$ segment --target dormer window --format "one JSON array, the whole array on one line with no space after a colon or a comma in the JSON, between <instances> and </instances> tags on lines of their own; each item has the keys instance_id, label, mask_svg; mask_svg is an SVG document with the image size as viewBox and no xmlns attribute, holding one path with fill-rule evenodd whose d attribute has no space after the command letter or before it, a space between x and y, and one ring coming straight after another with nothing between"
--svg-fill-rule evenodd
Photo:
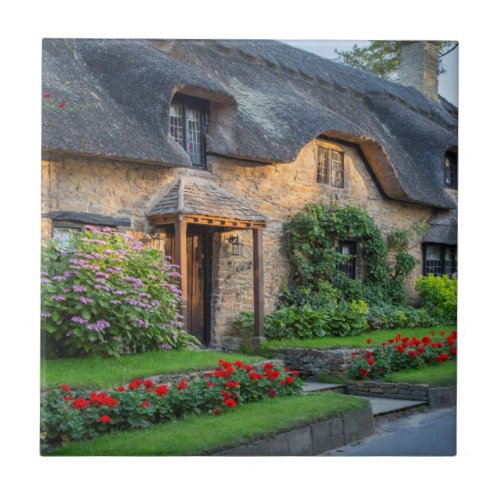
<instances>
[{"instance_id":1,"label":"dormer window","mask_svg":"<svg viewBox=\"0 0 500 500\"><path fill-rule=\"evenodd\" d=\"M457 189L458 185L458 167L457 154L453 152L449 151L445 154L445 187L452 189Z\"/></svg>"},{"instance_id":2,"label":"dormer window","mask_svg":"<svg viewBox=\"0 0 500 500\"><path fill-rule=\"evenodd\" d=\"M207 101L197 98L179 95L174 97L170 105L170 134L178 144L180 144L189 155L194 166L205 168L206 163L205 152L205 133L208 123L208 105Z\"/></svg>"}]
</instances>

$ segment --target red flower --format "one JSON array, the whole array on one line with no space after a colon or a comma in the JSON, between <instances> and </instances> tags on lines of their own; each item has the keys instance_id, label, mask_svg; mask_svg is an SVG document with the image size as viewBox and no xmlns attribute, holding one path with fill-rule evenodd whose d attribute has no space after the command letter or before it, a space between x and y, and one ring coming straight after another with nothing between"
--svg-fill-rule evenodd
<instances>
[{"instance_id":1,"label":"red flower","mask_svg":"<svg viewBox=\"0 0 500 500\"><path fill-rule=\"evenodd\" d=\"M119 387L115 390L119 392L124 392L125 390L126 389L122 386Z\"/></svg>"},{"instance_id":2,"label":"red flower","mask_svg":"<svg viewBox=\"0 0 500 500\"><path fill-rule=\"evenodd\" d=\"M229 398L228 398L224 400L224 405L228 407L233 408L235 407L237 403L233 399Z\"/></svg>"},{"instance_id":3,"label":"red flower","mask_svg":"<svg viewBox=\"0 0 500 500\"><path fill-rule=\"evenodd\" d=\"M394 344L394 339L388 339L388 342L392 344L393 342Z\"/></svg>"},{"instance_id":4,"label":"red flower","mask_svg":"<svg viewBox=\"0 0 500 500\"><path fill-rule=\"evenodd\" d=\"M293 377L286 377L286 382L292 384L293 384L295 380L294 379Z\"/></svg>"},{"instance_id":5,"label":"red flower","mask_svg":"<svg viewBox=\"0 0 500 500\"><path fill-rule=\"evenodd\" d=\"M431 342L431 338L427 336L425 336L421 339L423 343L427 343Z\"/></svg>"},{"instance_id":6,"label":"red flower","mask_svg":"<svg viewBox=\"0 0 500 500\"><path fill-rule=\"evenodd\" d=\"M266 370L270 370L274 369L274 367L273 363L268 362L264 364L264 369ZM286 367L285 369L287 371L288 371Z\"/></svg>"},{"instance_id":7,"label":"red flower","mask_svg":"<svg viewBox=\"0 0 500 500\"><path fill-rule=\"evenodd\" d=\"M366 342L368 343L366 344L370 344L372 341L371 337L370 339L369 337Z\"/></svg>"},{"instance_id":8,"label":"red flower","mask_svg":"<svg viewBox=\"0 0 500 500\"><path fill-rule=\"evenodd\" d=\"M409 351L408 354L410 358L415 359L417 357L417 353L414 351Z\"/></svg>"},{"instance_id":9,"label":"red flower","mask_svg":"<svg viewBox=\"0 0 500 500\"><path fill-rule=\"evenodd\" d=\"M189 387L189 385L187 383L188 379L184 378L183 378L179 384L178 383L177 389L180 390L188 389Z\"/></svg>"},{"instance_id":10,"label":"red flower","mask_svg":"<svg viewBox=\"0 0 500 500\"><path fill-rule=\"evenodd\" d=\"M445 335L446 333L446 331L442 330L438 333L441 335Z\"/></svg>"},{"instance_id":11,"label":"red flower","mask_svg":"<svg viewBox=\"0 0 500 500\"><path fill-rule=\"evenodd\" d=\"M457 354L457 349L453 348L450 348L450 354L455 355Z\"/></svg>"},{"instance_id":12,"label":"red flower","mask_svg":"<svg viewBox=\"0 0 500 500\"><path fill-rule=\"evenodd\" d=\"M244 367L243 363L240 361L238 360L234 362L234 366L238 367L239 368L240 368Z\"/></svg>"},{"instance_id":13,"label":"red flower","mask_svg":"<svg viewBox=\"0 0 500 500\"><path fill-rule=\"evenodd\" d=\"M44 98L51 98L54 96L49 92L45 92L43 95Z\"/></svg>"},{"instance_id":14,"label":"red flower","mask_svg":"<svg viewBox=\"0 0 500 500\"><path fill-rule=\"evenodd\" d=\"M65 383L64 385L61 385L60 388L61 389L67 392L70 391L69 385L68 387Z\"/></svg>"},{"instance_id":15,"label":"red flower","mask_svg":"<svg viewBox=\"0 0 500 500\"><path fill-rule=\"evenodd\" d=\"M151 380L149 379L144 381L144 386L148 388L153 387L154 387L154 382Z\"/></svg>"},{"instance_id":16,"label":"red flower","mask_svg":"<svg viewBox=\"0 0 500 500\"><path fill-rule=\"evenodd\" d=\"M442 348L443 347L443 343L442 342L438 342L437 345L438 348Z\"/></svg>"},{"instance_id":17,"label":"red flower","mask_svg":"<svg viewBox=\"0 0 500 500\"><path fill-rule=\"evenodd\" d=\"M281 385L285 385L286 384L286 380L283 380L283 379L279 381Z\"/></svg>"},{"instance_id":18,"label":"red flower","mask_svg":"<svg viewBox=\"0 0 500 500\"><path fill-rule=\"evenodd\" d=\"M212 376L212 372L206 372L204 375L204 377L208 377Z\"/></svg>"},{"instance_id":19,"label":"red flower","mask_svg":"<svg viewBox=\"0 0 500 500\"><path fill-rule=\"evenodd\" d=\"M249 374L249 378L251 378L253 380L261 380L263 377L264 376L255 372L250 372Z\"/></svg>"},{"instance_id":20,"label":"red flower","mask_svg":"<svg viewBox=\"0 0 500 500\"><path fill-rule=\"evenodd\" d=\"M226 399L230 397L230 396L227 392L223 391L221 391L221 394L224 399Z\"/></svg>"},{"instance_id":21,"label":"red flower","mask_svg":"<svg viewBox=\"0 0 500 500\"><path fill-rule=\"evenodd\" d=\"M291 372L293 376L298 376L299 372L296 370L294 370Z\"/></svg>"},{"instance_id":22,"label":"red flower","mask_svg":"<svg viewBox=\"0 0 500 500\"><path fill-rule=\"evenodd\" d=\"M449 356L447 354L443 353L442 354L441 352L440 357L443 361L447 361L450 360Z\"/></svg>"},{"instance_id":23,"label":"red flower","mask_svg":"<svg viewBox=\"0 0 500 500\"><path fill-rule=\"evenodd\" d=\"M73 396L71 395L68 395L64 396L64 399L67 401L71 401L73 398Z\"/></svg>"},{"instance_id":24,"label":"red flower","mask_svg":"<svg viewBox=\"0 0 500 500\"><path fill-rule=\"evenodd\" d=\"M435 335L436 332L433 330L431 330L430 333L431 335Z\"/></svg>"},{"instance_id":25,"label":"red flower","mask_svg":"<svg viewBox=\"0 0 500 500\"><path fill-rule=\"evenodd\" d=\"M144 400L141 405L141 407L149 407L152 405L146 400Z\"/></svg>"},{"instance_id":26,"label":"red flower","mask_svg":"<svg viewBox=\"0 0 500 500\"><path fill-rule=\"evenodd\" d=\"M60 102L62 103L59 103L58 107L62 108L65 107L65 103L64 102Z\"/></svg>"},{"instance_id":27,"label":"red flower","mask_svg":"<svg viewBox=\"0 0 500 500\"><path fill-rule=\"evenodd\" d=\"M367 361L370 366L373 366L375 362L371 357L370 359L367 360L369 361Z\"/></svg>"},{"instance_id":28,"label":"red flower","mask_svg":"<svg viewBox=\"0 0 500 500\"><path fill-rule=\"evenodd\" d=\"M111 418L109 416L105 415L104 415L99 418L99 420L100 422L105 423L109 423L111 422Z\"/></svg>"},{"instance_id":29,"label":"red flower","mask_svg":"<svg viewBox=\"0 0 500 500\"><path fill-rule=\"evenodd\" d=\"M212 387L214 386L213 382L209 381L206 382L207 386Z\"/></svg>"},{"instance_id":30,"label":"red flower","mask_svg":"<svg viewBox=\"0 0 500 500\"><path fill-rule=\"evenodd\" d=\"M386 346L386 342L382 342L381 345L381 346L385 347L383 346Z\"/></svg>"},{"instance_id":31,"label":"red flower","mask_svg":"<svg viewBox=\"0 0 500 500\"><path fill-rule=\"evenodd\" d=\"M89 402L87 399L83 398L78 398L73 401L73 409L78 410L76 409L88 408L89 404Z\"/></svg>"},{"instance_id":32,"label":"red flower","mask_svg":"<svg viewBox=\"0 0 500 500\"><path fill-rule=\"evenodd\" d=\"M222 412L220 408L215 408L211 410L211 413L214 415L221 415Z\"/></svg>"},{"instance_id":33,"label":"red flower","mask_svg":"<svg viewBox=\"0 0 500 500\"><path fill-rule=\"evenodd\" d=\"M274 398L278 395L277 394L275 390L271 389L268 394L270 396L268 397Z\"/></svg>"},{"instance_id":34,"label":"red flower","mask_svg":"<svg viewBox=\"0 0 500 500\"><path fill-rule=\"evenodd\" d=\"M167 385L161 385L156 387L155 391L158 397L159 396L164 396L167 394L168 390L168 389Z\"/></svg>"},{"instance_id":35,"label":"red flower","mask_svg":"<svg viewBox=\"0 0 500 500\"><path fill-rule=\"evenodd\" d=\"M142 383L143 385L143 380L141 379L136 379L128 385L129 389L133 389L131 390L137 389Z\"/></svg>"}]
</instances>

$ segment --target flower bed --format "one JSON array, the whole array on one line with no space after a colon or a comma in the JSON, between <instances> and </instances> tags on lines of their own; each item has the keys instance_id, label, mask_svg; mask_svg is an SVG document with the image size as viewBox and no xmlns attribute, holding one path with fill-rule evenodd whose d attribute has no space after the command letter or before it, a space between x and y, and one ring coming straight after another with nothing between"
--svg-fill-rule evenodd
<instances>
[{"instance_id":1,"label":"flower bed","mask_svg":"<svg viewBox=\"0 0 500 500\"><path fill-rule=\"evenodd\" d=\"M151 424L173 420L189 416L209 413L219 415L241 404L298 393L302 384L295 371L280 371L270 362L265 364L263 373L257 372L253 366L237 361L233 364L219 359L219 364L213 372L206 372L203 378L193 381L182 379L177 386L157 385L151 380L137 379L127 385L105 392L72 391L70 387L64 385L50 392L42 403L41 423L42 442L58 444L73 440L92 438L112 430L124 430L147 427Z\"/></svg>"},{"instance_id":2,"label":"flower bed","mask_svg":"<svg viewBox=\"0 0 500 500\"><path fill-rule=\"evenodd\" d=\"M417 368L441 363L456 359L457 351L457 331L452 331L448 336L443 329L438 335L435 331L430 331L430 336L424 335L421 339L405 337L400 333L377 346L372 350L361 352L352 352L353 362L349 370L349 375L354 379L379 378L389 373L411 368ZM367 343L371 344L371 339L367 339Z\"/></svg>"}]
</instances>

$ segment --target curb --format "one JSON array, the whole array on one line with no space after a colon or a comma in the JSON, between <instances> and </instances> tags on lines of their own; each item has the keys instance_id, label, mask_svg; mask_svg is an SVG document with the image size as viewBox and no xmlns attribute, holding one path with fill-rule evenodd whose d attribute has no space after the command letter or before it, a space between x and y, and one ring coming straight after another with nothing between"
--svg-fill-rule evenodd
<instances>
[{"instance_id":1,"label":"curb","mask_svg":"<svg viewBox=\"0 0 500 500\"><path fill-rule=\"evenodd\" d=\"M307 424L300 427L258 440L250 444L228 449L214 454L214 456L313 456L321 454L328 450L337 448L360 440L374 433L375 429L371 407L366 409L346 414L325 420Z\"/></svg>"}]
</instances>

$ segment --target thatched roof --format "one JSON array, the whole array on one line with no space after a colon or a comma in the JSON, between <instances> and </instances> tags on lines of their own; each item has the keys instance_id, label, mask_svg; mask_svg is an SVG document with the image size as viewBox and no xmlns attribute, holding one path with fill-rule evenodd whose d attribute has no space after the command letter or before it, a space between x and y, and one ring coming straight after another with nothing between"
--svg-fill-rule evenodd
<instances>
[{"instance_id":1,"label":"thatched roof","mask_svg":"<svg viewBox=\"0 0 500 500\"><path fill-rule=\"evenodd\" d=\"M430 226L422 241L426 243L438 243L452 245L457 245L458 238L457 237L457 210L449 210L449 211L437 213L430 218L427 222Z\"/></svg>"},{"instance_id":2,"label":"thatched roof","mask_svg":"<svg viewBox=\"0 0 500 500\"><path fill-rule=\"evenodd\" d=\"M208 98L212 104L210 133L206 140L208 153L272 163L293 161L303 146L319 135L325 134L359 144L386 194L391 198L445 208L454 208L456 204L443 187L443 160L446 149L457 146L457 110L447 102L437 103L414 89L385 81L369 73L336 63L278 42L270 41L213 41L69 40L45 39L43 45L43 91L51 94L54 98L43 98L43 147L50 150L66 151L168 165L191 166L189 156L168 134L169 102L176 92Z\"/></svg>"},{"instance_id":3,"label":"thatched roof","mask_svg":"<svg viewBox=\"0 0 500 500\"><path fill-rule=\"evenodd\" d=\"M167 191L148 213L147 216L179 214L191 214L222 217L223 218L250 221L266 221L265 217L256 211L244 201L218 186L213 182L207 179L191 176L181 176L168 187Z\"/></svg>"}]
</instances>

